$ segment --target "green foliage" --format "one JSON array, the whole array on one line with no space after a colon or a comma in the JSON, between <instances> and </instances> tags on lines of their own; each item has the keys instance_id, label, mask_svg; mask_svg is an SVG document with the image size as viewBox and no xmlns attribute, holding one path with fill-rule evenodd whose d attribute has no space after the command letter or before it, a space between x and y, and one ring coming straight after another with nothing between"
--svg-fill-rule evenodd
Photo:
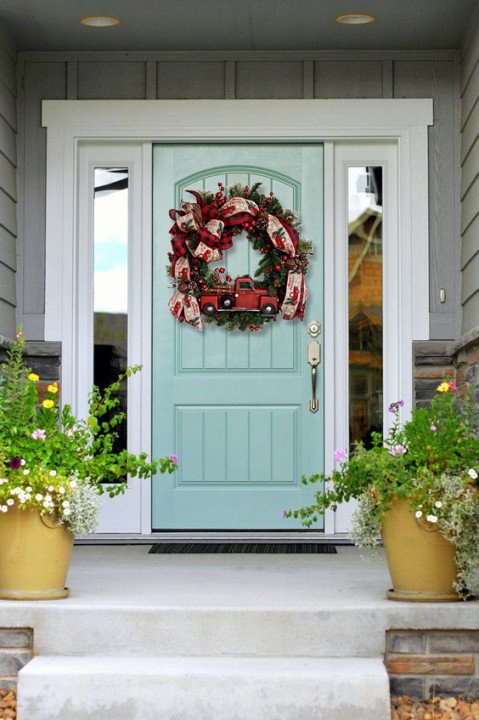
<instances>
[{"instance_id":1,"label":"green foliage","mask_svg":"<svg viewBox=\"0 0 479 720\"><path fill-rule=\"evenodd\" d=\"M251 332L255 330L259 330L265 325L271 322L272 318L264 316L259 313L252 313L244 311L246 312L224 313L220 313L216 318L206 317L204 318L204 322L217 325L221 327L225 327L228 331L244 331L248 330Z\"/></svg>"},{"instance_id":2,"label":"green foliage","mask_svg":"<svg viewBox=\"0 0 479 720\"><path fill-rule=\"evenodd\" d=\"M357 545L372 547L377 545L383 518L395 497L408 500L420 520L436 528L455 545L458 570L456 590L464 596L474 583L479 567L479 538L478 531L479 509L479 447L474 404L470 393L461 404L457 400L454 383L445 381L438 386L438 391L429 407L413 410L410 419L402 425L398 422L402 400L391 404L389 408L395 419L386 438L374 432L371 448L358 443L349 455L345 451L337 450L335 456L338 466L331 474L317 473L309 477L303 476L302 483L320 486L311 505L285 512L286 517L299 518L304 526L311 527L328 508L336 510L339 505L352 499L358 500L358 506L353 518L351 536Z\"/></svg>"},{"instance_id":3,"label":"green foliage","mask_svg":"<svg viewBox=\"0 0 479 720\"><path fill-rule=\"evenodd\" d=\"M89 514L93 518L92 488L97 496L106 492L112 497L126 490L126 476L146 478L158 472L173 472L176 468L176 456L171 456L155 460L149 459L146 453L133 454L126 450L114 451L114 444L125 415L120 408L119 392L122 381L139 372L140 366L131 366L112 384L103 391L94 386L88 398L88 413L85 419L76 418L68 404L60 411L57 404L59 389L57 383L48 384L44 399L40 403L37 391L38 376L23 368L23 352L25 341L19 329L16 340L9 349L6 360L0 367L0 510L7 513L10 507L31 507L57 516L59 521L70 522L76 528L81 526L81 509L91 508Z\"/></svg>"}]
</instances>

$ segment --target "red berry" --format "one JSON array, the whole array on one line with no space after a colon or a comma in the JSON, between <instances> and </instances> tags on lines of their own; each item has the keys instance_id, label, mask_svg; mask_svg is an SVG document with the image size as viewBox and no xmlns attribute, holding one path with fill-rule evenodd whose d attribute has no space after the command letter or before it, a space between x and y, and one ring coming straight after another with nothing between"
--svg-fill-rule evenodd
<instances>
[{"instance_id":1,"label":"red berry","mask_svg":"<svg viewBox=\"0 0 479 720\"><path fill-rule=\"evenodd\" d=\"M220 182L218 182L218 187L221 187L222 185L222 183Z\"/></svg>"},{"instance_id":2,"label":"red berry","mask_svg":"<svg viewBox=\"0 0 479 720\"><path fill-rule=\"evenodd\" d=\"M279 271L281 269L280 266L281 265L276 265L275 268L275 270Z\"/></svg>"},{"instance_id":3,"label":"red berry","mask_svg":"<svg viewBox=\"0 0 479 720\"><path fill-rule=\"evenodd\" d=\"M218 199L222 197L222 193L221 192L218 192L217 191L216 196Z\"/></svg>"},{"instance_id":4,"label":"red berry","mask_svg":"<svg viewBox=\"0 0 479 720\"><path fill-rule=\"evenodd\" d=\"M270 197L273 197L274 195L274 194L272 191L269 193Z\"/></svg>"}]
</instances>

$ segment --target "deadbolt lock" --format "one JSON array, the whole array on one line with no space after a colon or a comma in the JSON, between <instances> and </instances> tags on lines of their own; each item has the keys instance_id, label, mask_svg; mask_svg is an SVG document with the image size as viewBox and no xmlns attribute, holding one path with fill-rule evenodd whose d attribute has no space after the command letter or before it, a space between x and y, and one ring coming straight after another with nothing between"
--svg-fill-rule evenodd
<instances>
[{"instance_id":1,"label":"deadbolt lock","mask_svg":"<svg viewBox=\"0 0 479 720\"><path fill-rule=\"evenodd\" d=\"M314 320L309 323L308 329L308 333L309 333L311 337L316 337L320 334L321 330L321 326L319 322L315 320Z\"/></svg>"}]
</instances>

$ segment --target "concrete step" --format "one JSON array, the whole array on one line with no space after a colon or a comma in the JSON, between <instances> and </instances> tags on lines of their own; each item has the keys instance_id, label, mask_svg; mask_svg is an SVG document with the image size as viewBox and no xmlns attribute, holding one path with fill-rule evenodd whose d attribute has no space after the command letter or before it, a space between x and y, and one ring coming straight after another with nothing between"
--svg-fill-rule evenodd
<instances>
[{"instance_id":1,"label":"concrete step","mask_svg":"<svg viewBox=\"0 0 479 720\"><path fill-rule=\"evenodd\" d=\"M346 720L389 720L389 680L381 658L320 658L182 657L80 657L40 656L35 658L19 673L18 720Z\"/></svg>"},{"instance_id":2,"label":"concrete step","mask_svg":"<svg viewBox=\"0 0 479 720\"><path fill-rule=\"evenodd\" d=\"M211 607L199 608L154 608L76 607L68 601L60 601L53 608L53 603L43 611L38 608L32 620L28 615L19 621L20 609L16 606L13 626L19 622L34 627L36 652L41 655L190 656L329 657L378 657L384 650L387 619L368 609L278 609L274 608L252 609Z\"/></svg>"},{"instance_id":3,"label":"concrete step","mask_svg":"<svg viewBox=\"0 0 479 720\"><path fill-rule=\"evenodd\" d=\"M190 656L327 657L378 657L385 651L385 633L388 628L430 628L432 623L436 629L462 628L477 628L478 602L462 603L459 613L455 603L444 603L431 606L426 603L395 603L382 598L368 605L356 603L353 597L347 606L323 604L313 608L279 608L266 605L262 608L210 607L173 607L117 606L109 604L108 588L92 603L77 603L72 599L41 603L1 602L2 627L34 627L36 653L40 655Z\"/></svg>"}]
</instances>

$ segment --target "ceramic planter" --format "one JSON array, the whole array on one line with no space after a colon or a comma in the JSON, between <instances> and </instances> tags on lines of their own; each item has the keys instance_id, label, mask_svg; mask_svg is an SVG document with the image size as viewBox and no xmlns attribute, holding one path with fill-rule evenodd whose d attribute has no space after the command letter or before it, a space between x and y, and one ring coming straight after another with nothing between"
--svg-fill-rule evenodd
<instances>
[{"instance_id":1,"label":"ceramic planter","mask_svg":"<svg viewBox=\"0 0 479 720\"><path fill-rule=\"evenodd\" d=\"M392 581L393 589L388 592L387 597L392 600L420 602L433 602L456 601L460 599L452 586L456 577L455 550L454 545L444 538L437 529L422 519L416 519L414 512L407 500L395 499L390 510L384 517L382 531L385 552Z\"/></svg>"},{"instance_id":2,"label":"ceramic planter","mask_svg":"<svg viewBox=\"0 0 479 720\"><path fill-rule=\"evenodd\" d=\"M66 598L70 592L65 585L73 542L73 535L63 526L55 525L48 516L42 516L36 510L23 510L12 508L6 513L0 515L0 598L12 600L44 600Z\"/></svg>"}]
</instances>

